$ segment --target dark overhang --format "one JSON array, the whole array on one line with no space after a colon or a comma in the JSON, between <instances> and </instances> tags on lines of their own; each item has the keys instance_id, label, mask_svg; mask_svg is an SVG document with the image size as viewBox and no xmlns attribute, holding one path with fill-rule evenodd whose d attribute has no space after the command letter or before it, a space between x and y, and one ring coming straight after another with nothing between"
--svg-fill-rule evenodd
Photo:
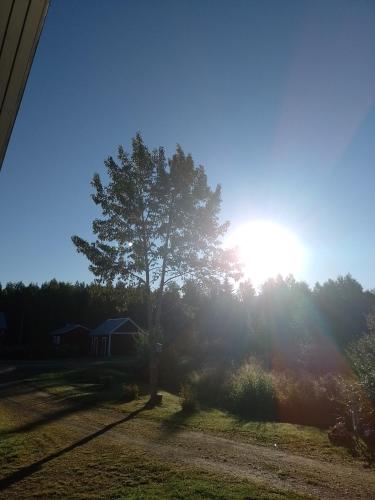
<instances>
[{"instance_id":1,"label":"dark overhang","mask_svg":"<svg viewBox=\"0 0 375 500\"><path fill-rule=\"evenodd\" d=\"M49 4L49 0L0 0L0 169L1 169L12 130L17 114L33 59Z\"/></svg>"}]
</instances>

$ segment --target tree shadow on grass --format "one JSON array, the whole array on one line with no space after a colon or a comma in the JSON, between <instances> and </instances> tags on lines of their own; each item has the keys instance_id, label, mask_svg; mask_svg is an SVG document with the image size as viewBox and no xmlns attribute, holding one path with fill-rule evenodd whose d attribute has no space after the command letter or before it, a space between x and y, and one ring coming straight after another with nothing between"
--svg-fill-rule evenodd
<instances>
[{"instance_id":1,"label":"tree shadow on grass","mask_svg":"<svg viewBox=\"0 0 375 500\"><path fill-rule=\"evenodd\" d=\"M17 381L11 383L1 384L0 387L0 400L10 398L17 396L26 395L30 393L35 392L35 387L23 380Z\"/></svg>"},{"instance_id":2,"label":"tree shadow on grass","mask_svg":"<svg viewBox=\"0 0 375 500\"><path fill-rule=\"evenodd\" d=\"M89 392L62 397L54 394L46 394L46 400L36 402L35 405L39 410L34 410L32 404L25 408L26 414L36 412L38 418L16 427L1 431L2 436L27 432L34 430L43 425L60 419L70 414L86 410L99 405L105 401L111 399L111 394L104 390L93 390ZM25 394L31 394L34 392L44 390L39 387L31 387L20 393L16 395ZM51 403L53 401L52 411L48 406L45 412L40 410L40 403ZM22 412L22 408L19 410Z\"/></svg>"},{"instance_id":3,"label":"tree shadow on grass","mask_svg":"<svg viewBox=\"0 0 375 500\"><path fill-rule=\"evenodd\" d=\"M29 432L34 430L42 426L51 422L57 421L71 414L90 409L98 404L98 400L96 398L92 398L90 394L87 398L82 398L74 404L70 404L56 411L46 413L36 420L29 422L15 428L10 429L2 432L1 435L15 435L21 433Z\"/></svg>"},{"instance_id":4,"label":"tree shadow on grass","mask_svg":"<svg viewBox=\"0 0 375 500\"><path fill-rule=\"evenodd\" d=\"M171 435L176 434L180 431L187 428L187 423L193 416L199 412L197 411L187 411L181 410L174 413L167 418L164 419L162 423L162 427L160 439L162 440L166 438Z\"/></svg>"},{"instance_id":5,"label":"tree shadow on grass","mask_svg":"<svg viewBox=\"0 0 375 500\"><path fill-rule=\"evenodd\" d=\"M28 477L41 469L43 465L79 447L84 445L109 431L115 427L132 419L147 408L147 404L126 416L118 420L107 425L95 432L62 449L50 454L42 459L20 469L12 473L0 480L0 491L3 491L12 485Z\"/></svg>"},{"instance_id":6,"label":"tree shadow on grass","mask_svg":"<svg viewBox=\"0 0 375 500\"><path fill-rule=\"evenodd\" d=\"M0 400L5 399L11 399L17 396L21 396L30 394L34 392L43 392L51 399L61 399L64 394L56 394L52 391L56 388L63 386L70 386L74 389L80 389L84 383L76 383L69 381L69 379L62 379L47 380L42 382L40 381L36 382L29 379L25 379L14 381L0 385ZM98 389L99 384L95 384L91 384L94 390Z\"/></svg>"}]
</instances>

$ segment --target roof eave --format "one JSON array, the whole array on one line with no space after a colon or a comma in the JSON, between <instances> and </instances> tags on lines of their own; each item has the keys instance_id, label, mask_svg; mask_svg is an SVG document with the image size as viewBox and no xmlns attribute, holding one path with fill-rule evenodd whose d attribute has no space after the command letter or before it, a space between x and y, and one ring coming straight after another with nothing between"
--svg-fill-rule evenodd
<instances>
[{"instance_id":1,"label":"roof eave","mask_svg":"<svg viewBox=\"0 0 375 500\"><path fill-rule=\"evenodd\" d=\"M42 30L49 6L49 0L1 0L0 5L0 130L0 171L2 166L9 141L19 108L27 80Z\"/></svg>"}]
</instances>

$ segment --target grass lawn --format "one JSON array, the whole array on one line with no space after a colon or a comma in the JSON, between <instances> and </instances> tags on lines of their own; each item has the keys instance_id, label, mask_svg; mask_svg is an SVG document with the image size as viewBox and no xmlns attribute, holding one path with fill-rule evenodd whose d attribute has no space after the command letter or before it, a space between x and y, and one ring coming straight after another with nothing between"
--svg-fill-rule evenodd
<instances>
[{"instance_id":1,"label":"grass lawn","mask_svg":"<svg viewBox=\"0 0 375 500\"><path fill-rule=\"evenodd\" d=\"M206 432L246 442L276 447L281 450L287 451L308 457L328 460L353 462L354 458L346 449L332 445L329 440L326 431L311 427L285 423L273 422L245 421L223 411L215 409L203 409L190 415L182 412L178 397L162 390L164 405L146 413L140 414L140 418L151 418L161 421L167 426L176 426L198 431ZM125 412L131 412L143 405L147 398L145 397L137 401L125 404L114 403L113 405Z\"/></svg>"},{"instance_id":2,"label":"grass lawn","mask_svg":"<svg viewBox=\"0 0 375 500\"><path fill-rule=\"evenodd\" d=\"M303 496L275 488L225 475L206 472L186 465L168 464L137 448L109 442L105 436L98 437L88 443L55 456L57 450L64 450L66 444L79 438L70 431L68 435L63 421L48 422L36 428L12 434L12 430L18 427L22 419L18 414L7 411L0 404L0 419L2 435L0 437L0 498L121 498L140 499L145 498L176 499L180 498L193 499L197 498L228 499L297 499Z\"/></svg>"},{"instance_id":3,"label":"grass lawn","mask_svg":"<svg viewBox=\"0 0 375 500\"><path fill-rule=\"evenodd\" d=\"M119 443L110 441L103 435L72 449L65 450L70 443L79 441L82 436L76 429L70 428L68 436L63 414L59 419L42 421L37 427L25 426L24 416L17 409L3 405L0 398L0 478L11 478L9 483L0 482L0 498L28 498L32 496L43 498L61 497L78 498L239 498L255 499L306 498L279 488L221 473L209 472L187 464L167 463L159 457L132 445L124 447ZM153 421L169 429L182 428L226 437L235 440L269 446L301 455L342 463L354 460L345 450L331 445L325 432L313 428L281 423L242 421L231 415L216 409L203 409L193 414L182 413L178 396L163 391L163 406L139 413L136 418ZM130 381L126 365L113 363L104 363L62 371L31 376L24 385L32 391L38 389L51 395L61 404L65 404L71 413L87 408L109 408L127 414L141 408L147 400L146 394L128 404L122 401L122 384Z\"/></svg>"},{"instance_id":4,"label":"grass lawn","mask_svg":"<svg viewBox=\"0 0 375 500\"><path fill-rule=\"evenodd\" d=\"M7 491L5 498L27 498L33 496L44 498L60 497L69 498L191 498L275 499L292 498L303 498L297 495L266 487L242 480L206 473L192 468L167 465L135 450L117 450L98 441L87 447L73 452L66 456L60 457L23 481L12 485ZM21 453L29 454L28 446L33 445L29 438L28 443Z\"/></svg>"},{"instance_id":5,"label":"grass lawn","mask_svg":"<svg viewBox=\"0 0 375 500\"><path fill-rule=\"evenodd\" d=\"M279 449L302 455L307 457L346 462L353 462L353 456L344 448L334 446L330 443L326 431L311 427L286 423L272 422L246 421L219 409L204 409L192 414L182 412L178 396L162 390L163 402L161 407L139 414L139 418L153 419L171 427L177 426L192 430L207 432L246 442L275 446ZM142 407L149 398L144 393L138 400L128 403L122 401L121 387L123 383L129 381L126 362L121 364L115 361L101 363L97 366L63 372L42 374L31 379L32 383L46 391L59 397L76 398L89 401L92 397L102 406L113 408L126 413L130 413ZM112 378L112 386L100 391L101 382L105 381ZM146 387L141 387L146 393Z\"/></svg>"}]
</instances>

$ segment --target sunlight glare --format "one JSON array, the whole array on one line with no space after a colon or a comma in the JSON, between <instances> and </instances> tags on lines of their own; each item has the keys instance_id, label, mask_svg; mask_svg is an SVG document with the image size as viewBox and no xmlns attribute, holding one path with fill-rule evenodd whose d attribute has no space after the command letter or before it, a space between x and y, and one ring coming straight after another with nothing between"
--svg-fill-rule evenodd
<instances>
[{"instance_id":1,"label":"sunlight glare","mask_svg":"<svg viewBox=\"0 0 375 500\"><path fill-rule=\"evenodd\" d=\"M227 245L231 247L237 247L243 267L244 277L251 279L252 283L257 287L263 283L269 278L279 275L285 276L292 274L297 277L303 268L305 262L306 252L302 244L296 235L283 226L271 221L258 220L254 220L243 225L233 231L228 237Z\"/></svg>"}]
</instances>

